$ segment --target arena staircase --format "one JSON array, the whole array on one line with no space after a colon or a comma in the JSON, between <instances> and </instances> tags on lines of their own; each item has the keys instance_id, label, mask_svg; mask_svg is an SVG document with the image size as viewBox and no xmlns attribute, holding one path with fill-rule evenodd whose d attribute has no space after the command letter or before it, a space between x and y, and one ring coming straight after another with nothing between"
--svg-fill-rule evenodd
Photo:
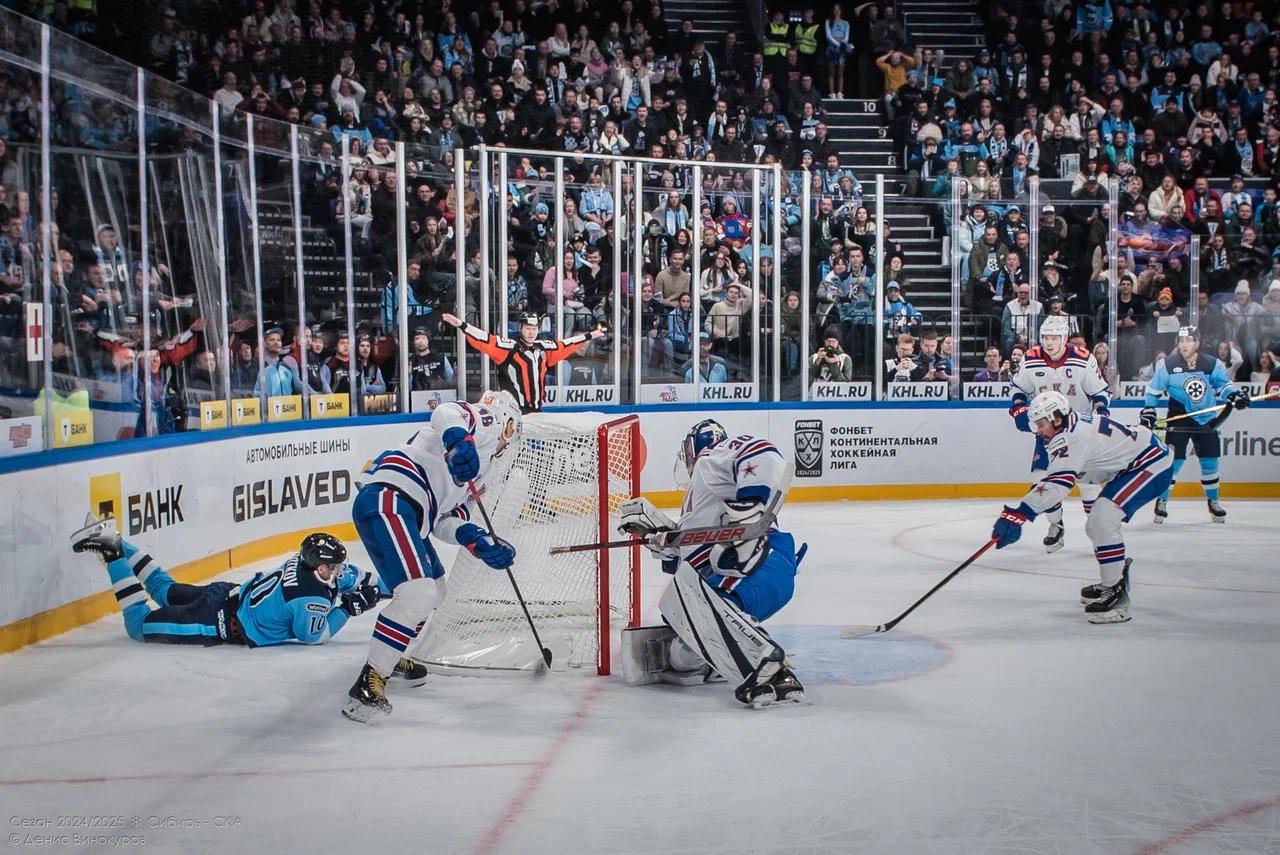
<instances>
[{"instance_id":1,"label":"arena staircase","mask_svg":"<svg viewBox=\"0 0 1280 855\"><path fill-rule=\"evenodd\" d=\"M944 66L949 67L961 57L972 59L985 43L984 26L977 13L978 3L973 0L903 0L900 5L908 34L912 42L924 48L944 51Z\"/></svg>"},{"instance_id":2,"label":"arena staircase","mask_svg":"<svg viewBox=\"0 0 1280 855\"><path fill-rule=\"evenodd\" d=\"M928 204L903 198L900 193L902 187L900 153L894 151L880 100L870 99L825 99L824 105L830 137L840 152L842 165L850 168L862 183L868 205L874 206L875 174L885 174L885 216L888 223L890 245L901 249L904 256L904 272L910 280L905 296L921 313L927 326L942 328L950 325L950 264L946 254L950 244L933 227ZM961 320L962 358L967 367L976 367L990 332L985 323Z\"/></svg>"},{"instance_id":3,"label":"arena staircase","mask_svg":"<svg viewBox=\"0 0 1280 855\"><path fill-rule=\"evenodd\" d=\"M666 0L663 6L665 20L670 33L679 33L682 19L689 18L694 22L693 31L704 40L707 49L713 56L718 54L725 32L736 31L739 46L749 53L758 49L758 43L747 10L746 4L740 0Z\"/></svg>"}]
</instances>

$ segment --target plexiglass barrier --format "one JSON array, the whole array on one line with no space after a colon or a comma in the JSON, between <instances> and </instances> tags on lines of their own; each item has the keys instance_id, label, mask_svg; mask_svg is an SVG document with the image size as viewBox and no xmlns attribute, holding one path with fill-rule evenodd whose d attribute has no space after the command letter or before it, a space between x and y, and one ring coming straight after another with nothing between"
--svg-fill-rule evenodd
<instances>
[{"instance_id":1,"label":"plexiglass barrier","mask_svg":"<svg viewBox=\"0 0 1280 855\"><path fill-rule=\"evenodd\" d=\"M770 161L739 164L617 154L423 145L353 127L294 125L212 102L30 20L0 13L0 63L11 84L32 94L28 111L13 116L0 156L0 201L10 213L0 247L0 409L22 450L257 423L422 410L496 384L499 367L442 320L450 312L494 335L517 338L524 315L537 314L537 336L557 340L602 333L551 372L549 406L747 401L962 400L1004 396L1007 378L1049 314L1066 314L1078 343L1094 352L1119 396L1132 396L1183 325L1198 324L1209 347L1231 362L1257 362L1275 323L1249 308L1269 286L1271 268L1242 275L1238 249L1225 254L1222 233L1190 227L1176 209L1155 217L1122 180L1086 173L1043 182L1021 173L991 174L985 164L910 182L813 163L789 171Z\"/></svg>"}]
</instances>

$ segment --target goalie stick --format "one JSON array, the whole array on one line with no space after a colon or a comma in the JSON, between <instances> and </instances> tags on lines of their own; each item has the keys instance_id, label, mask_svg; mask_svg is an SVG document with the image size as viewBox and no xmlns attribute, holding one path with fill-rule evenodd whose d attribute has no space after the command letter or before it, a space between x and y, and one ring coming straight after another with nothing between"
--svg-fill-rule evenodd
<instances>
[{"instance_id":1,"label":"goalie stick","mask_svg":"<svg viewBox=\"0 0 1280 855\"><path fill-rule=\"evenodd\" d=\"M991 548L998 541L993 537L947 576L938 583L900 615L886 623L875 626L869 625L859 625L847 626L842 630L841 637L848 639L886 632L892 629L939 590Z\"/></svg>"},{"instance_id":2,"label":"goalie stick","mask_svg":"<svg viewBox=\"0 0 1280 855\"><path fill-rule=\"evenodd\" d=\"M506 573L516 598L522 609L536 644L541 653L546 670L551 668L553 657L551 650L543 645L527 604L516 582L510 566L507 566ZM489 535L494 541L498 540L486 508L475 486L473 481L468 481L468 488L475 503L480 511Z\"/></svg>"},{"instance_id":3,"label":"goalie stick","mask_svg":"<svg viewBox=\"0 0 1280 855\"><path fill-rule=\"evenodd\" d=\"M726 525L697 527L657 532L645 538L629 538L605 542L552 547L548 552L553 555L629 547L648 544L657 547L682 547L702 544L731 543L764 537L777 519L776 512L786 488L774 491L774 495L760 519L745 525Z\"/></svg>"}]
</instances>

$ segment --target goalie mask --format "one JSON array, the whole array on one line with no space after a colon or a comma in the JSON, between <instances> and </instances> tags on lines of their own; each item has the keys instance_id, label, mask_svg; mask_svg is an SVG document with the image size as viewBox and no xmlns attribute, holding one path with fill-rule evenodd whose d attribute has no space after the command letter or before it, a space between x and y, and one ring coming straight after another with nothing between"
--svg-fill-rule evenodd
<instances>
[{"instance_id":1,"label":"goalie mask","mask_svg":"<svg viewBox=\"0 0 1280 855\"><path fill-rule=\"evenodd\" d=\"M686 435L678 454L674 473L677 485L683 486L688 483L699 455L706 450L713 447L727 438L727 433L721 424L712 419L704 419L693 426Z\"/></svg>"}]
</instances>

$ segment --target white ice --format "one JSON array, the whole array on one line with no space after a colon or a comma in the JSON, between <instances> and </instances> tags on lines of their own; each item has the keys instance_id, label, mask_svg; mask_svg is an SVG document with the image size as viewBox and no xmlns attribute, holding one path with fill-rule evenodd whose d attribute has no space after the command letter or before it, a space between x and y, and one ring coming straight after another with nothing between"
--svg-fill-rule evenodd
<instances>
[{"instance_id":1,"label":"white ice","mask_svg":"<svg viewBox=\"0 0 1280 855\"><path fill-rule=\"evenodd\" d=\"M619 679L569 674L499 680L434 677L424 688L394 692L395 715L380 727L359 726L337 713L363 659L371 621L362 617L323 649L147 648L125 637L118 615L0 659L0 805L10 850L17 834L113 834L114 829L32 828L31 821L122 816L146 852L429 853L1159 853L1280 852L1280 503L1233 501L1227 525L1210 524L1202 501L1174 501L1169 525L1153 526L1147 508L1125 533L1133 568L1133 622L1106 627L1085 622L1077 588L1097 578L1078 503L1068 507L1068 548L1046 557L1037 523L1016 546L987 555L889 634L841 641L842 624L882 622L898 614L986 539L999 502L792 504L782 522L810 545L793 602L771 624L809 687L813 706L755 713L739 706L724 686L626 688ZM645 608L651 615L665 578L646 569ZM43 851L103 851L109 842L42 847ZM103 572L86 558L85 573Z\"/></svg>"}]
</instances>

